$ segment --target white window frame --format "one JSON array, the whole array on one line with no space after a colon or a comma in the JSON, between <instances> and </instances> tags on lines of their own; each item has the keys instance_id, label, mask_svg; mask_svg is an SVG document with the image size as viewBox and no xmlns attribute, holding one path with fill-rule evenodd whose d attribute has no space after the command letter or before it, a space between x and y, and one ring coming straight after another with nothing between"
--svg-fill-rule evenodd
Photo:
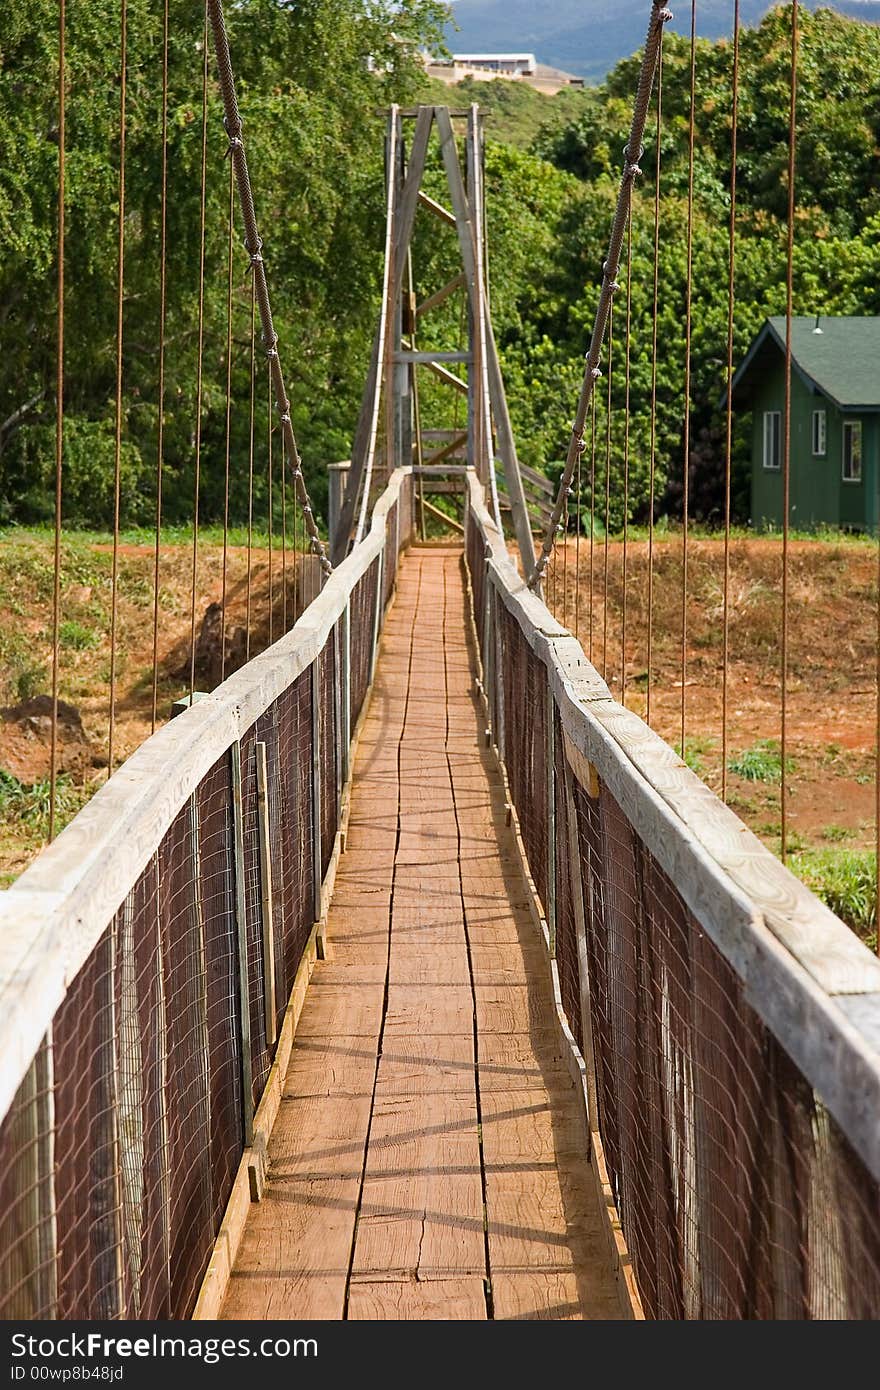
<instances>
[{"instance_id":1,"label":"white window frame","mask_svg":"<svg viewBox=\"0 0 880 1390\"><path fill-rule=\"evenodd\" d=\"M827 413L825 409L815 409L812 413L812 457L827 457Z\"/></svg>"},{"instance_id":2,"label":"white window frame","mask_svg":"<svg viewBox=\"0 0 880 1390\"><path fill-rule=\"evenodd\" d=\"M844 420L842 432L842 480L847 483L860 484L862 480L863 444L862 420ZM853 450L853 444L857 440L857 450Z\"/></svg>"},{"instance_id":3,"label":"white window frame","mask_svg":"<svg viewBox=\"0 0 880 1390\"><path fill-rule=\"evenodd\" d=\"M767 471L781 471L781 411L764 411L763 416L763 468ZM774 452L773 447L774 441L776 446L775 453L775 461L772 457ZM768 450L768 439L771 447Z\"/></svg>"}]
</instances>

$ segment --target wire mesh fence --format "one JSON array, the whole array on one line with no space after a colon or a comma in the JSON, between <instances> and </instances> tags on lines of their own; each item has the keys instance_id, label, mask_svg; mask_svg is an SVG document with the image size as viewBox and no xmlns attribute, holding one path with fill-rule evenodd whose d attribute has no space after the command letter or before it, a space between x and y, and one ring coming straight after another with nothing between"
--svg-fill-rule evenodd
<instances>
[{"instance_id":1,"label":"wire mesh fence","mask_svg":"<svg viewBox=\"0 0 880 1390\"><path fill-rule=\"evenodd\" d=\"M398 477L375 521L385 533L385 558L372 530L374 555L349 582L333 579L343 597L318 652L197 781L73 978L0 1125L0 1318L182 1318L193 1309L247 1141L248 1123L265 1087L297 969L314 926L321 886L339 827L344 709L350 700L350 734L368 688L383 604L393 589L398 551L410 539L411 488ZM275 650L295 651L297 629ZM63 853L64 835L47 854Z\"/></svg>"},{"instance_id":2,"label":"wire mesh fence","mask_svg":"<svg viewBox=\"0 0 880 1390\"><path fill-rule=\"evenodd\" d=\"M569 762L558 701L550 696L551 645L536 626L529 643L518 582L483 506L470 505L466 549L487 700L496 740L502 724L505 767L524 851L554 942L562 1003L598 1099L591 1123L599 1138L646 1316L665 1319L874 1318L880 1315L880 1181L791 1054L795 1039L780 1037L762 1017L741 976L688 906L672 878L593 766ZM546 725L552 709L552 743Z\"/></svg>"}]
</instances>

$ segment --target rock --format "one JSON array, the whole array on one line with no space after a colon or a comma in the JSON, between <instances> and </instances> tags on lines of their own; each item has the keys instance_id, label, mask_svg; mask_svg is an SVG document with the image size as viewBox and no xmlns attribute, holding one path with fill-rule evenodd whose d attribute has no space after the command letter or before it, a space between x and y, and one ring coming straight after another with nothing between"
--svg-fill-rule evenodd
<instances>
[{"instance_id":1,"label":"rock","mask_svg":"<svg viewBox=\"0 0 880 1390\"><path fill-rule=\"evenodd\" d=\"M195 662L196 687L211 690L220 683L223 664L221 660L222 604L215 602L209 605L205 611L196 641ZM245 663L246 647L246 630L241 626L229 624L226 629L225 636L226 659L225 664L225 676L229 675ZM188 656L185 663L175 674L178 679L190 680L190 664Z\"/></svg>"},{"instance_id":2,"label":"rock","mask_svg":"<svg viewBox=\"0 0 880 1390\"><path fill-rule=\"evenodd\" d=\"M16 705L0 709L0 766L28 787L47 778L51 775L52 700L50 695L38 695ZM84 730L78 708L60 699L58 705L57 752L57 770L81 779L92 765L93 751Z\"/></svg>"}]
</instances>

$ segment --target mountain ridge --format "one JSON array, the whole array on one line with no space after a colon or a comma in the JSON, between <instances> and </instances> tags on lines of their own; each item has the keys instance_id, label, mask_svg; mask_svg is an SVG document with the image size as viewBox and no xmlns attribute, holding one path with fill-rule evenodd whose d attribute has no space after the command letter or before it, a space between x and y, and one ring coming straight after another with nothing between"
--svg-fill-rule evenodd
<instances>
[{"instance_id":1,"label":"mountain ridge","mask_svg":"<svg viewBox=\"0 0 880 1390\"><path fill-rule=\"evenodd\" d=\"M616 63L639 49L644 41L650 8L645 0L458 0L452 5L454 24L447 25L446 40L451 52L533 51L537 60L597 83ZM732 33L732 5L729 0L701 0L697 7L697 33L704 38L718 38ZM838 0L833 6L814 0L800 0L807 9L828 8L846 16L880 24L880 0ZM755 26L772 6L765 0L741 0L740 10L743 26ZM674 15L669 27L680 33L690 33L690 4L670 2Z\"/></svg>"}]
</instances>

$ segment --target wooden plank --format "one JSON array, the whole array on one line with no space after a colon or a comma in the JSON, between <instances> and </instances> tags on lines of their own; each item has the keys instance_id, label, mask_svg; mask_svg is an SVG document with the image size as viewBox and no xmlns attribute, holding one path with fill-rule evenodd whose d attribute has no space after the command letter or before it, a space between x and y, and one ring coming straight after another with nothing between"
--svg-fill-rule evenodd
<instances>
[{"instance_id":1,"label":"wooden plank","mask_svg":"<svg viewBox=\"0 0 880 1390\"><path fill-rule=\"evenodd\" d=\"M598 1316L608 1308L602 1261L608 1264L587 1182L585 1198L572 1165L581 1164L588 1176L572 1090L561 1062L555 1032L534 1030L531 1019L553 1015L547 974L541 972L521 882L497 835L506 833L502 782L487 764L469 686L473 677L462 628L460 565L454 549L420 552L401 571L399 601L386 630L388 670L382 665L355 764L351 839L365 844L342 859L329 917L331 958L316 965L293 1048L270 1157L269 1180L261 1206L252 1210L223 1316L420 1318L486 1317L485 1279L492 1272L492 1243L495 1242L500 1311L495 1315L557 1317ZM482 1117L478 1109L474 1057L474 996L517 1012L519 1031L478 1036ZM489 1197L490 1270L486 1269L483 1155ZM397 849L376 863L373 844L385 845L396 832ZM387 957L387 1011L383 1018L383 947ZM365 907L362 881L372 868ZM346 1296L346 1268L354 1257Z\"/></svg>"},{"instance_id":2,"label":"wooden plank","mask_svg":"<svg viewBox=\"0 0 880 1390\"><path fill-rule=\"evenodd\" d=\"M466 286L465 273L461 272L417 306L416 311L417 317L421 317L442 303L459 289Z\"/></svg>"},{"instance_id":3,"label":"wooden plank","mask_svg":"<svg viewBox=\"0 0 880 1390\"><path fill-rule=\"evenodd\" d=\"M443 382L463 394L467 394L469 389L468 383L455 375L432 357L431 360L426 361L423 365Z\"/></svg>"},{"instance_id":4,"label":"wooden plank","mask_svg":"<svg viewBox=\"0 0 880 1390\"><path fill-rule=\"evenodd\" d=\"M423 503L425 509L442 521L452 529L464 534L464 526L454 518L449 515L425 499Z\"/></svg>"},{"instance_id":5,"label":"wooden plank","mask_svg":"<svg viewBox=\"0 0 880 1390\"><path fill-rule=\"evenodd\" d=\"M429 365L433 363L458 363L469 364L474 360L471 352L457 349L445 350L422 350L400 349L393 352L393 360L395 364Z\"/></svg>"},{"instance_id":6,"label":"wooden plank","mask_svg":"<svg viewBox=\"0 0 880 1390\"><path fill-rule=\"evenodd\" d=\"M412 1279L374 1282L353 1281L350 1292L348 1314L349 1320L481 1320L486 1318L485 1284L482 1278L457 1278L453 1280L416 1281Z\"/></svg>"},{"instance_id":7,"label":"wooden plank","mask_svg":"<svg viewBox=\"0 0 880 1390\"><path fill-rule=\"evenodd\" d=\"M444 207L428 195L425 191L420 189L418 196L418 202L441 220L454 228L456 224L456 220L454 215Z\"/></svg>"}]
</instances>

